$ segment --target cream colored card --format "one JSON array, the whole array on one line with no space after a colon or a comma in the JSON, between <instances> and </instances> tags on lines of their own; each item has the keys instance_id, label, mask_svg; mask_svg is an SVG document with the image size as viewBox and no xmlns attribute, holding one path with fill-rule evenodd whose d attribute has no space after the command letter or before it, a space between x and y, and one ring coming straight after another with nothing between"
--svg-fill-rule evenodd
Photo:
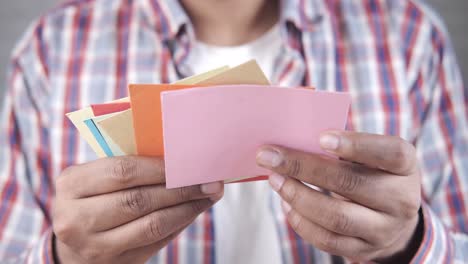
<instances>
[{"instance_id":1,"label":"cream colored card","mask_svg":"<svg viewBox=\"0 0 468 264\"><path fill-rule=\"evenodd\" d=\"M84 122L84 120L94 117L91 107L88 107L72 112L66 114L66 115L74 125L81 135L90 146L97 155L99 157L106 157L105 153L99 145L97 141L93 135Z\"/></svg>"},{"instance_id":2,"label":"cream colored card","mask_svg":"<svg viewBox=\"0 0 468 264\"><path fill-rule=\"evenodd\" d=\"M99 130L103 131L106 136L106 140L113 140L114 144L118 146L121 151L123 155L133 155L137 154L136 149L134 138L134 132L133 127L132 114L131 109L120 112L109 118L102 120L98 121L96 125L98 126Z\"/></svg>"},{"instance_id":3,"label":"cream colored card","mask_svg":"<svg viewBox=\"0 0 468 264\"><path fill-rule=\"evenodd\" d=\"M270 83L259 66L255 60L251 60L232 68L227 71L201 81L194 84L207 85L205 86L214 85L231 85L240 84L263 85L269 85Z\"/></svg>"},{"instance_id":4,"label":"cream colored card","mask_svg":"<svg viewBox=\"0 0 468 264\"><path fill-rule=\"evenodd\" d=\"M203 81L214 77L218 75L228 71L230 68L227 66L222 66L222 67L211 70L207 72L196 75L190 76L175 82L174 84L184 85L187 84L196 84Z\"/></svg>"},{"instance_id":5,"label":"cream colored card","mask_svg":"<svg viewBox=\"0 0 468 264\"><path fill-rule=\"evenodd\" d=\"M192 84L209 85L232 84L252 84L267 85L270 83L254 59L233 68L225 66L197 75L191 76L173 83L175 84ZM105 137L110 139L115 145L119 147L123 154L131 155L137 154L133 126L133 119L131 109L123 111L103 120L99 120L96 125L99 129L103 129ZM91 107L87 107L67 114L67 116L75 126L86 141L96 153L100 157L105 157L105 154L92 134L83 122L85 120L94 117ZM129 97L118 99L107 103L122 102L129 102Z\"/></svg>"},{"instance_id":6,"label":"cream colored card","mask_svg":"<svg viewBox=\"0 0 468 264\"><path fill-rule=\"evenodd\" d=\"M119 111L112 113L91 118L93 127L90 127L91 123L87 123L88 128L90 129L100 146L104 151L107 156L120 156L125 155L120 148L107 134L102 128L101 130L99 123L120 113Z\"/></svg>"},{"instance_id":7,"label":"cream colored card","mask_svg":"<svg viewBox=\"0 0 468 264\"><path fill-rule=\"evenodd\" d=\"M204 85L237 84L252 84L267 85L270 83L255 60L251 60L232 68L223 67L204 73L186 78L176 82L173 84L195 84ZM134 130L133 123L134 125L131 109L130 109L105 120L101 122L101 126L105 130L107 135L116 143L125 154L137 154Z\"/></svg>"},{"instance_id":8,"label":"cream colored card","mask_svg":"<svg viewBox=\"0 0 468 264\"><path fill-rule=\"evenodd\" d=\"M130 109L129 112L124 111L109 118L102 122L98 122L105 130L105 136L112 140L117 146L119 146L124 154L136 154L133 127L133 121ZM106 157L105 153L102 149L97 141L87 127L83 122L85 120L94 117L91 107L87 107L67 114L67 116L75 126L84 139L91 147L99 157ZM201 74L188 77L178 81L176 84L194 83L205 80L224 72L228 70L229 66L223 66ZM125 102L129 102L129 97L114 100L107 103Z\"/></svg>"}]
</instances>

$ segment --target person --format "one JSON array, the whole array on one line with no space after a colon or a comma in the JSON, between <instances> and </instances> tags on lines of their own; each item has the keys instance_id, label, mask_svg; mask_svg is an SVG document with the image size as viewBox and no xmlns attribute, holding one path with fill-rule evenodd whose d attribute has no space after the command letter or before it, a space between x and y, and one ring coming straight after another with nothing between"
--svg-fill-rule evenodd
<instances>
[{"instance_id":1,"label":"person","mask_svg":"<svg viewBox=\"0 0 468 264\"><path fill-rule=\"evenodd\" d=\"M448 35L442 22L426 3L416 0L372 0L360 1L292 0L276 1L254 0L201 1L113 0L83 0L64 3L36 21L15 49L10 67L8 89L2 112L0 140L0 257L3 263L340 263L347 261L393 263L462 263L468 261L468 162L467 97ZM220 182L167 190L164 186L164 166L161 158L132 156L97 159L64 114L91 105L127 96L127 83L167 83L223 65L233 65L251 58L256 59L273 84L289 87L313 86L321 90L350 92L352 103L346 131L324 131L320 139L321 147L339 159L274 145L260 146L256 163L272 171L268 181L223 186Z\"/></svg>"}]
</instances>

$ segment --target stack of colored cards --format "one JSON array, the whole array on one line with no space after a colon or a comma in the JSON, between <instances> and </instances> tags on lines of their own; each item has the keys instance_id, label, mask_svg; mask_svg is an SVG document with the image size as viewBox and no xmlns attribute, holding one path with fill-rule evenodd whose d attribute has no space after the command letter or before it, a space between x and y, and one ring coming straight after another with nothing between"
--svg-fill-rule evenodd
<instances>
[{"instance_id":1,"label":"stack of colored cards","mask_svg":"<svg viewBox=\"0 0 468 264\"><path fill-rule=\"evenodd\" d=\"M256 151L259 146L266 144L275 144L310 152L322 153L319 146L319 134L327 129L344 129L350 101L350 96L346 93L316 91L305 87L291 88L271 86L269 82L255 61L249 61L233 68L223 67L181 80L173 84L129 84L130 97L102 104L95 105L67 114L82 136L94 150L99 157L127 155L139 155L164 157L166 173L166 188L172 188L217 181L234 182L264 179L268 172L256 165Z\"/></svg>"}]
</instances>

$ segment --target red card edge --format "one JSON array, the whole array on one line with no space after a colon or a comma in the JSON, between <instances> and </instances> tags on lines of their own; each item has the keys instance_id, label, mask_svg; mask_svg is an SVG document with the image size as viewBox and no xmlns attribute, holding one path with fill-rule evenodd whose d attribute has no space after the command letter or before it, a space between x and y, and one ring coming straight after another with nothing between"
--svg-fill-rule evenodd
<instances>
[{"instance_id":1,"label":"red card edge","mask_svg":"<svg viewBox=\"0 0 468 264\"><path fill-rule=\"evenodd\" d=\"M250 178L244 179L238 181L230 182L227 184L235 183L239 183L250 182L257 181L268 180L268 176L264 175L262 176L258 176Z\"/></svg>"},{"instance_id":2,"label":"red card edge","mask_svg":"<svg viewBox=\"0 0 468 264\"><path fill-rule=\"evenodd\" d=\"M94 115L97 116L118 112L130 109L131 105L130 106L130 102L117 102L119 103L114 103L96 104L92 104L91 107Z\"/></svg>"}]
</instances>

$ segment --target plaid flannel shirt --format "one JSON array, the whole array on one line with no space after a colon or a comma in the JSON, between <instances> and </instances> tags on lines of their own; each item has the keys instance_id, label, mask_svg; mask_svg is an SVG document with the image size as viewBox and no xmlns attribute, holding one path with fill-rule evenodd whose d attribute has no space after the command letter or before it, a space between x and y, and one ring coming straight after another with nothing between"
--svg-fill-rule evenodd
<instances>
[{"instance_id":1,"label":"plaid flannel shirt","mask_svg":"<svg viewBox=\"0 0 468 264\"><path fill-rule=\"evenodd\" d=\"M399 136L415 144L422 175L424 238L412 263L466 262L468 258L468 155L467 92L463 85L448 35L440 18L421 0L286 0L282 2L280 22L284 44L281 53L276 59L272 83L286 86L309 85L328 91L348 91L353 98L347 129L365 132ZM52 263L51 201L54 194L54 180L66 166L97 158L63 114L96 103L127 96L127 83L168 83L190 74L186 62L194 37L193 29L187 16L178 1L136 0L83 0L68 2L45 14L32 25L14 51L9 72L6 100L1 104L0 143L0 259L17 263ZM211 263L216 262L212 211L201 216L176 239L151 259L149 263ZM339 263L340 259L314 248L295 234L286 221L276 195L271 194L271 208L274 212L284 263Z\"/></svg>"}]
</instances>

